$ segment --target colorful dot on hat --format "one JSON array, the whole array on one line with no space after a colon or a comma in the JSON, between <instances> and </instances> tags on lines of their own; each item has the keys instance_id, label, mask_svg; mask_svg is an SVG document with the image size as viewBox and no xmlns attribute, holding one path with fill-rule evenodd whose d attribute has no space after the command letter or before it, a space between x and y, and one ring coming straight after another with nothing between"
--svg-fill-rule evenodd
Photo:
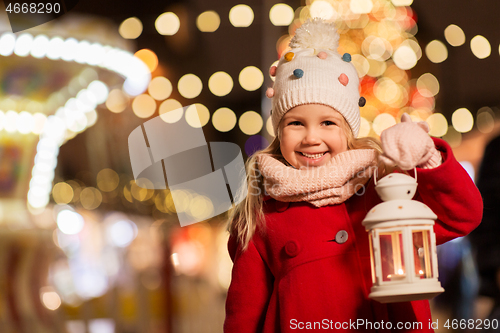
<instances>
[{"instance_id":1,"label":"colorful dot on hat","mask_svg":"<svg viewBox=\"0 0 500 333\"><path fill-rule=\"evenodd\" d=\"M366 104L366 99L364 97L360 97L358 104L360 107L364 107Z\"/></svg>"},{"instance_id":2,"label":"colorful dot on hat","mask_svg":"<svg viewBox=\"0 0 500 333\"><path fill-rule=\"evenodd\" d=\"M328 55L327 54L326 52L322 51L318 53L317 56L318 58L322 59L326 59Z\"/></svg>"},{"instance_id":3,"label":"colorful dot on hat","mask_svg":"<svg viewBox=\"0 0 500 333\"><path fill-rule=\"evenodd\" d=\"M268 98L272 98L274 96L275 92L273 88L269 87L266 91L266 95Z\"/></svg>"},{"instance_id":4,"label":"colorful dot on hat","mask_svg":"<svg viewBox=\"0 0 500 333\"><path fill-rule=\"evenodd\" d=\"M304 74L304 71L301 69L296 69L293 71L293 75L298 78L302 78Z\"/></svg>"},{"instance_id":5,"label":"colorful dot on hat","mask_svg":"<svg viewBox=\"0 0 500 333\"><path fill-rule=\"evenodd\" d=\"M270 76L274 77L276 76L277 66L272 66L269 71Z\"/></svg>"},{"instance_id":6,"label":"colorful dot on hat","mask_svg":"<svg viewBox=\"0 0 500 333\"><path fill-rule=\"evenodd\" d=\"M343 61L348 62L350 62L352 59L350 54L348 53L344 53L342 57Z\"/></svg>"},{"instance_id":7,"label":"colorful dot on hat","mask_svg":"<svg viewBox=\"0 0 500 333\"><path fill-rule=\"evenodd\" d=\"M349 80L348 76L346 74L342 73L338 78L339 82L343 85L346 86L348 84Z\"/></svg>"},{"instance_id":8,"label":"colorful dot on hat","mask_svg":"<svg viewBox=\"0 0 500 333\"><path fill-rule=\"evenodd\" d=\"M289 52L285 55L284 59L285 57L285 60L289 62L289 61L293 60L294 56L294 53L293 52Z\"/></svg>"}]
</instances>

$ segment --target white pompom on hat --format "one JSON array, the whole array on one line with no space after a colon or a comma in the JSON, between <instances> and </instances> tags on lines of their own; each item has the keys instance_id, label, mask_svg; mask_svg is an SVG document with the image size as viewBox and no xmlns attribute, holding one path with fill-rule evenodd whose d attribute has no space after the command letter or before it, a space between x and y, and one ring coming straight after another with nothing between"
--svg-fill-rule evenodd
<instances>
[{"instance_id":1,"label":"white pompom on hat","mask_svg":"<svg viewBox=\"0 0 500 333\"><path fill-rule=\"evenodd\" d=\"M351 56L347 53L341 56L337 52L339 37L335 26L320 19L313 19L306 22L297 30L289 45L292 49L282 56L276 68L271 69L271 75L275 74L275 80L273 88L268 89L267 96L272 99L272 122L275 133L284 114L293 107L305 104L321 104L329 106L341 113L349 125L355 137L359 136L360 118L359 106L364 104L364 99L359 96L359 80L357 72L351 62Z\"/></svg>"}]
</instances>

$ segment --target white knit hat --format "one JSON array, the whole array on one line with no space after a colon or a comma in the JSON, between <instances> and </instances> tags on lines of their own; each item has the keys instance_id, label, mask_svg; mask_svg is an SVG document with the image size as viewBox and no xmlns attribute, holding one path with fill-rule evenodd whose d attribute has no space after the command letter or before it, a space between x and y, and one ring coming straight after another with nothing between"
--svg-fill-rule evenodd
<instances>
[{"instance_id":1,"label":"white knit hat","mask_svg":"<svg viewBox=\"0 0 500 333\"><path fill-rule=\"evenodd\" d=\"M357 72L351 62L351 56L346 53L341 57L337 52L339 36L334 26L320 19L313 19L306 22L297 30L289 45L292 49L281 57L277 66L270 69L271 76L276 76L273 88L268 88L266 95L272 99L272 122L275 133L284 114L292 108L304 104L322 104L330 106L343 115L356 138L358 134L360 125L360 117L359 106L364 106L365 100L359 96L359 80Z\"/></svg>"}]
</instances>

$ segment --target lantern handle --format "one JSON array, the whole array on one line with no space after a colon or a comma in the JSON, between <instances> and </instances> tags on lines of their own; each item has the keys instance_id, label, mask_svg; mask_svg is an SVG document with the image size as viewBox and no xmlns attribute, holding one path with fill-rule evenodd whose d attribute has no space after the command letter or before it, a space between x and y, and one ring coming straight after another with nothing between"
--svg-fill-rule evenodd
<instances>
[{"instance_id":1,"label":"lantern handle","mask_svg":"<svg viewBox=\"0 0 500 333\"><path fill-rule=\"evenodd\" d=\"M378 169L379 168L375 168L374 177L374 182L375 186L377 185ZM417 170L415 166L414 171L414 178L416 183L418 183L417 178Z\"/></svg>"}]
</instances>

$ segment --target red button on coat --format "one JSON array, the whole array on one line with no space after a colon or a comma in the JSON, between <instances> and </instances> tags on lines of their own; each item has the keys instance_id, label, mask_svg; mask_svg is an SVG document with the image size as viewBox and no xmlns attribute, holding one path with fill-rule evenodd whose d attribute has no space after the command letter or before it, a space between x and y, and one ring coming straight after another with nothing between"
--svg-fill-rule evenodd
<instances>
[{"instance_id":1,"label":"red button on coat","mask_svg":"<svg viewBox=\"0 0 500 333\"><path fill-rule=\"evenodd\" d=\"M288 241L285 246L285 251L290 257L294 257L298 255L301 249L300 250L300 246L296 241L290 240L292 241Z\"/></svg>"},{"instance_id":2,"label":"red button on coat","mask_svg":"<svg viewBox=\"0 0 500 333\"><path fill-rule=\"evenodd\" d=\"M283 212L287 210L290 204L289 202L276 201L276 210L279 212Z\"/></svg>"}]
</instances>

